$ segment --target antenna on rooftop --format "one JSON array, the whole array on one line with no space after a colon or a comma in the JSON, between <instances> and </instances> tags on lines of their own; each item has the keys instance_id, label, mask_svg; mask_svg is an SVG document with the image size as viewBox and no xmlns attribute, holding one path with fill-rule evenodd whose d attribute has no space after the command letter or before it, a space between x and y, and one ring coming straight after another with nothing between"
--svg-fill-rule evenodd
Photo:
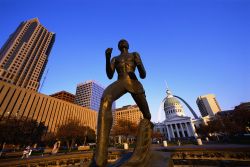
<instances>
[{"instance_id":1,"label":"antenna on rooftop","mask_svg":"<svg viewBox=\"0 0 250 167\"><path fill-rule=\"evenodd\" d=\"M38 92L39 92L40 94L42 89L47 76L49 69L47 69L45 74L41 85Z\"/></svg>"},{"instance_id":2,"label":"antenna on rooftop","mask_svg":"<svg viewBox=\"0 0 250 167\"><path fill-rule=\"evenodd\" d=\"M166 80L164 81L166 86L167 90L169 90L169 88Z\"/></svg>"}]
</instances>

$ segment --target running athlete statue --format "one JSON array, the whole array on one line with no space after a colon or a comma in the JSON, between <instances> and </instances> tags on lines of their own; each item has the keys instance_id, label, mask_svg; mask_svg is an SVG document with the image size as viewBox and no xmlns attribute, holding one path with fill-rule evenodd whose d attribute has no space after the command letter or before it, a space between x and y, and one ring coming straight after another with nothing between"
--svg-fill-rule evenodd
<instances>
[{"instance_id":1,"label":"running athlete statue","mask_svg":"<svg viewBox=\"0 0 250 167\"><path fill-rule=\"evenodd\" d=\"M150 120L151 116L143 87L141 83L138 80L135 74L135 69L137 68L140 74L140 78L144 79L146 76L146 72L145 70L139 54L136 52L128 53L129 46L128 42L123 39L118 42L118 47L121 53L117 56L112 58L110 62L112 48L107 48L105 53L106 55L106 72L109 79L113 79L112 78L116 69L118 75L118 79L113 83L106 88L102 96L101 101L98 118L97 135L97 146L94 159L95 163L95 166L102 167L107 165L108 154L109 136L113 121L111 108L114 101L118 99L123 95L129 92L138 106L143 115L144 119Z\"/></svg>"}]
</instances>

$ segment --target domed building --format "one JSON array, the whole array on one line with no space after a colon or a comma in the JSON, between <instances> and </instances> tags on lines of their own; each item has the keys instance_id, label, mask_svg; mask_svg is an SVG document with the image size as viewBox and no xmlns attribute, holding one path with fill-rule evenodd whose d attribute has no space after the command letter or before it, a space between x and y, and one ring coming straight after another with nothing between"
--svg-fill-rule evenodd
<instances>
[{"instance_id":1,"label":"domed building","mask_svg":"<svg viewBox=\"0 0 250 167\"><path fill-rule=\"evenodd\" d=\"M181 103L180 102L176 97L175 98L169 89L167 91L167 96L163 101L163 107L165 114L166 118L163 122L155 124L154 131L158 131L164 135L166 139L171 140L181 139L194 138L195 136L194 126L192 123L191 117L185 116L184 110Z\"/></svg>"},{"instance_id":2,"label":"domed building","mask_svg":"<svg viewBox=\"0 0 250 167\"><path fill-rule=\"evenodd\" d=\"M183 108L181 104L178 99L174 97L170 91L171 90L167 90L167 97L163 100L164 102L164 108L166 119L170 119L176 116L185 116Z\"/></svg>"}]
</instances>

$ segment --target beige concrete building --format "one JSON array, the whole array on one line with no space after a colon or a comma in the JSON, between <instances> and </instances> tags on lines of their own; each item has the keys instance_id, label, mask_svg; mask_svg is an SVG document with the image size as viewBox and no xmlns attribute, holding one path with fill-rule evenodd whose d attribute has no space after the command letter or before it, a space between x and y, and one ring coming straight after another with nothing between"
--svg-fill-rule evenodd
<instances>
[{"instance_id":1,"label":"beige concrete building","mask_svg":"<svg viewBox=\"0 0 250 167\"><path fill-rule=\"evenodd\" d=\"M49 96L59 99L72 103L74 103L75 99L75 95L72 94L66 91L59 91L61 92L57 92Z\"/></svg>"},{"instance_id":2,"label":"beige concrete building","mask_svg":"<svg viewBox=\"0 0 250 167\"><path fill-rule=\"evenodd\" d=\"M143 115L138 106L136 105L127 105L129 106L125 106L121 108L117 108L113 113L113 125L116 125L119 120L128 120L133 122L137 124L139 124L140 120L143 119Z\"/></svg>"},{"instance_id":3,"label":"beige concrete building","mask_svg":"<svg viewBox=\"0 0 250 167\"><path fill-rule=\"evenodd\" d=\"M208 116L208 115L213 117L216 113L221 111L221 109L215 97L215 95L211 94L206 94L208 95L199 96L196 101L196 102L201 113L202 117Z\"/></svg>"},{"instance_id":4,"label":"beige concrete building","mask_svg":"<svg viewBox=\"0 0 250 167\"><path fill-rule=\"evenodd\" d=\"M0 81L0 121L4 117L11 117L9 116L20 118L30 118L35 120L39 123L43 121L48 128L48 132L55 132L58 126L65 124L68 120L72 119L76 119L80 120L81 124L87 126L91 127L92 129L96 131L97 121L97 112L93 110L77 105L68 102L52 97L42 94L23 88L18 87L12 84Z\"/></svg>"},{"instance_id":5,"label":"beige concrete building","mask_svg":"<svg viewBox=\"0 0 250 167\"><path fill-rule=\"evenodd\" d=\"M40 24L39 19L35 18L21 23L13 34L11 34L9 38L3 46L0 51L0 80L25 88L32 90L37 91L40 85L40 81L48 60L48 57L52 48L55 38L55 34L49 31L42 25Z\"/></svg>"}]
</instances>

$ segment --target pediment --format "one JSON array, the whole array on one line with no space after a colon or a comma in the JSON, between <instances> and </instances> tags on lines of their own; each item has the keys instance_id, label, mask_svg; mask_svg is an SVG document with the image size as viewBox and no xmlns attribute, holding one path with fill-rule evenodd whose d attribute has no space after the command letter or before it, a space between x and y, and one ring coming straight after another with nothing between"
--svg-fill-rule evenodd
<instances>
[{"instance_id":1,"label":"pediment","mask_svg":"<svg viewBox=\"0 0 250 167\"><path fill-rule=\"evenodd\" d=\"M183 116L174 116L176 117L172 117L165 120L164 123L175 121L182 121L186 120L190 121L191 119L191 117Z\"/></svg>"}]
</instances>

